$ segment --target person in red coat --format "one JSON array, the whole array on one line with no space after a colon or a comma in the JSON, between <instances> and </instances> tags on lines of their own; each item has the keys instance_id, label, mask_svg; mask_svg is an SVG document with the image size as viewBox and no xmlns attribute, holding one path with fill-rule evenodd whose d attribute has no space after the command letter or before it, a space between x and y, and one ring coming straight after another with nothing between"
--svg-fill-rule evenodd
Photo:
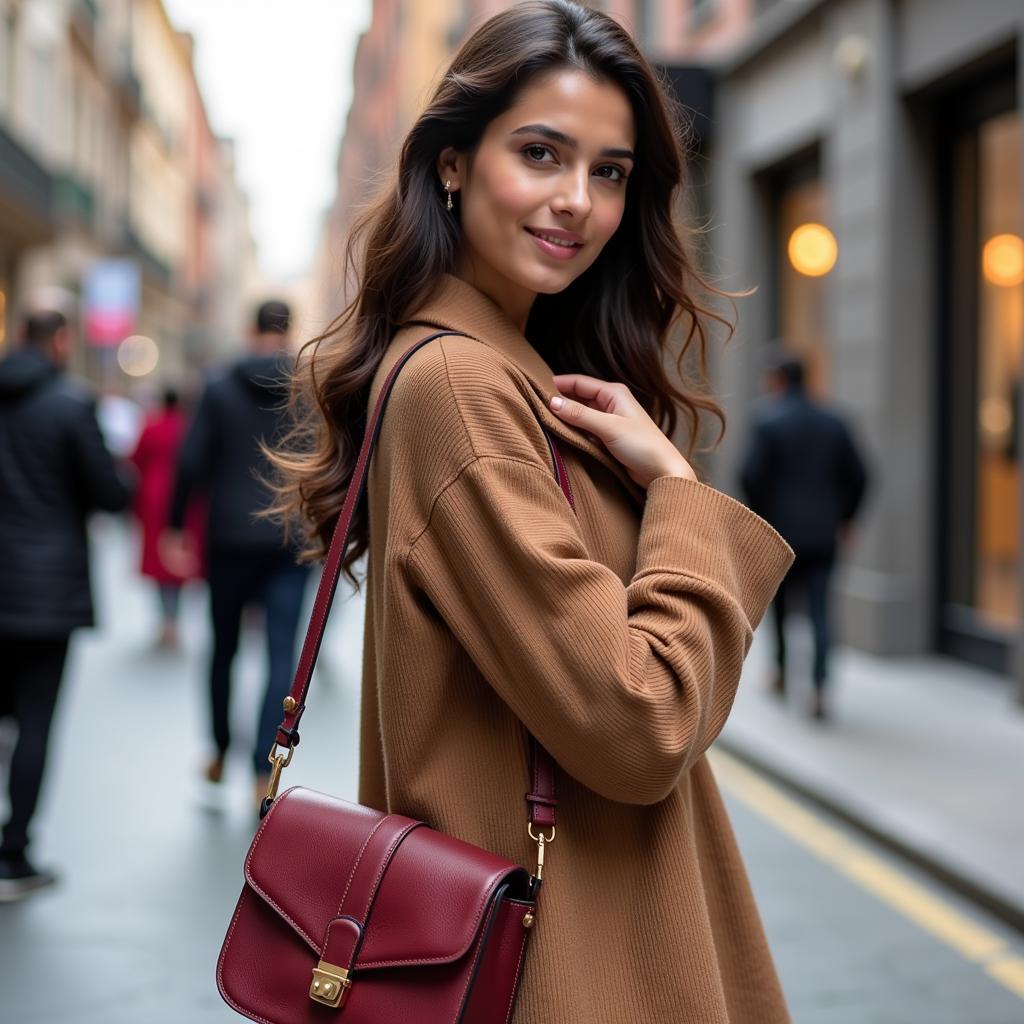
<instances>
[{"instance_id":1,"label":"person in red coat","mask_svg":"<svg viewBox=\"0 0 1024 1024\"><path fill-rule=\"evenodd\" d=\"M182 584L199 574L199 565L189 570L179 565L170 566L161 551L159 541L166 528L178 456L188 422L179 408L179 398L175 389L167 388L164 393L161 408L147 418L131 458L139 473L139 481L134 510L142 529L141 574L154 580L157 585L161 610L161 627L157 643L160 648L172 649L178 646L178 612ZM192 535L190 547L196 552L201 548L199 517L190 514L189 531Z\"/></svg>"}]
</instances>

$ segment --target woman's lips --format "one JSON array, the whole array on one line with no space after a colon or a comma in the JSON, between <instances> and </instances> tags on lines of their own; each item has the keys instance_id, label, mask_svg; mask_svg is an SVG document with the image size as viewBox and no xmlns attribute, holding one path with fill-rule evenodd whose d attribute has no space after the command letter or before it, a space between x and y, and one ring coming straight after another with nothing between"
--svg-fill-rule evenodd
<instances>
[{"instance_id":1,"label":"woman's lips","mask_svg":"<svg viewBox=\"0 0 1024 1024\"><path fill-rule=\"evenodd\" d=\"M583 245L575 244L570 247L553 243L546 240L540 237L528 228L523 228L533 239L541 250L547 254L555 258L565 260L571 259L581 251Z\"/></svg>"}]
</instances>

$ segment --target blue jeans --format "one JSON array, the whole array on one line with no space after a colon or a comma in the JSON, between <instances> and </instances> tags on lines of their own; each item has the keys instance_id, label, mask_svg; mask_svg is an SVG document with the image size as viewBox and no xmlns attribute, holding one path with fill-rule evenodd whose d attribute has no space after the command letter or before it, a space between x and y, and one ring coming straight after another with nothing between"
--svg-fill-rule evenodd
<instances>
[{"instance_id":1,"label":"blue jeans","mask_svg":"<svg viewBox=\"0 0 1024 1024\"><path fill-rule=\"evenodd\" d=\"M209 678L209 688L213 737L218 753L223 757L230 745L229 713L232 665L238 646L242 612L247 604L257 600L265 609L265 629L268 657L268 677L259 713L255 747L252 752L254 770L258 773L270 771L267 758L283 715L282 702L290 689L296 658L296 640L309 570L309 565L297 565L290 552L273 549L216 547L208 551L208 576L210 591L210 608L214 639Z\"/></svg>"}]
</instances>

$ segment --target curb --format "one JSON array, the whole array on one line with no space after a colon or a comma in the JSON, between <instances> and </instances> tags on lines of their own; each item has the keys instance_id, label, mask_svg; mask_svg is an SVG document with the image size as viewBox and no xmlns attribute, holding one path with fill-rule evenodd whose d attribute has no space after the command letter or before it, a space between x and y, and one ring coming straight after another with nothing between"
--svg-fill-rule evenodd
<instances>
[{"instance_id":1,"label":"curb","mask_svg":"<svg viewBox=\"0 0 1024 1024\"><path fill-rule=\"evenodd\" d=\"M923 848L921 844L905 838L871 820L870 815L824 787L814 785L796 774L781 767L773 760L753 752L744 744L721 734L715 744L751 768L841 820L869 838L923 870L937 880L986 910L1017 931L1024 934L1024 906L968 874L945 859Z\"/></svg>"}]
</instances>

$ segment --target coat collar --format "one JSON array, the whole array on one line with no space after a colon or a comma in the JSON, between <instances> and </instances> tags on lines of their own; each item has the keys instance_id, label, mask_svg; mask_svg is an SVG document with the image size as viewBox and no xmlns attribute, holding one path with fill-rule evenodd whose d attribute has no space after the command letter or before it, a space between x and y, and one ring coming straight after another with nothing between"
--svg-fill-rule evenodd
<instances>
[{"instance_id":1,"label":"coat collar","mask_svg":"<svg viewBox=\"0 0 1024 1024\"><path fill-rule=\"evenodd\" d=\"M402 326L413 324L426 324L463 333L499 352L515 366L531 385L533 404L539 420L552 435L594 458L609 469L623 484L630 495L642 504L645 490L634 482L620 462L614 458L600 442L592 439L590 434L561 421L548 407L549 398L556 393L552 369L514 323L494 301L470 283L450 273L445 273L438 287L429 298Z\"/></svg>"}]
</instances>

